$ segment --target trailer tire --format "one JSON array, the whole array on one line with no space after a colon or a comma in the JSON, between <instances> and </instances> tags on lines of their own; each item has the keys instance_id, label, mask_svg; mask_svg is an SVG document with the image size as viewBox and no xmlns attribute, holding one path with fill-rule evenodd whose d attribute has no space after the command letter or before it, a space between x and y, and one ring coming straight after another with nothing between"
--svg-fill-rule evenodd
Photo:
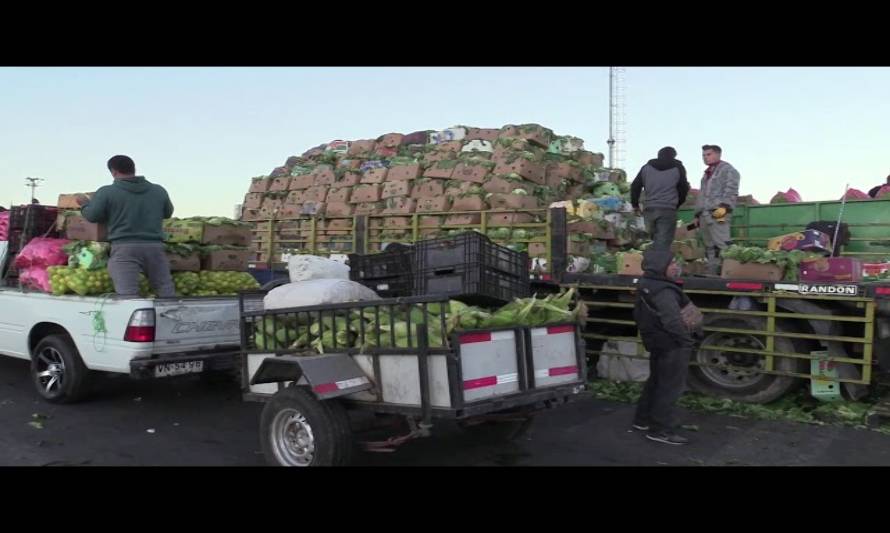
<instances>
[{"instance_id":1,"label":"trailer tire","mask_svg":"<svg viewBox=\"0 0 890 533\"><path fill-rule=\"evenodd\" d=\"M715 351L698 349L693 354L692 361L719 364L730 363L737 366L749 366L753 369L748 371L724 370L691 365L688 374L688 384L691 389L702 394L735 400L746 403L765 404L776 400L801 384L798 378L786 376L765 374L755 371L766 363L764 357L745 354L720 353ZM757 336L716 332L707 332L702 345L734 346L741 345L746 347L763 349L765 345ZM705 319L705 326L738 329L763 329L763 321L745 317L732 317L712 315ZM789 358L774 358L774 368L779 371L796 372L800 369L798 361ZM795 345L792 339L775 337L775 352L795 352ZM776 325L777 331L785 331L780 323Z\"/></svg>"},{"instance_id":2,"label":"trailer tire","mask_svg":"<svg viewBox=\"0 0 890 533\"><path fill-rule=\"evenodd\" d=\"M267 463L274 466L337 466L350 457L352 442L344 430L342 405L319 400L304 387L292 386L277 392L265 405L261 415L260 426L260 442Z\"/></svg>"},{"instance_id":3,"label":"trailer tire","mask_svg":"<svg viewBox=\"0 0 890 533\"><path fill-rule=\"evenodd\" d=\"M85 398L90 391L90 371L85 365L76 347L70 337L64 334L53 334L45 337L38 342L32 354L30 371L33 383L39 395L48 402L64 404L77 402Z\"/></svg>"},{"instance_id":4,"label":"trailer tire","mask_svg":"<svg viewBox=\"0 0 890 533\"><path fill-rule=\"evenodd\" d=\"M342 466L349 466L354 462L356 454L357 446L354 437L348 412L340 401L334 399L321 402L329 410L338 427L339 437L342 445L338 450L340 453L336 460L336 464Z\"/></svg>"}]
</instances>

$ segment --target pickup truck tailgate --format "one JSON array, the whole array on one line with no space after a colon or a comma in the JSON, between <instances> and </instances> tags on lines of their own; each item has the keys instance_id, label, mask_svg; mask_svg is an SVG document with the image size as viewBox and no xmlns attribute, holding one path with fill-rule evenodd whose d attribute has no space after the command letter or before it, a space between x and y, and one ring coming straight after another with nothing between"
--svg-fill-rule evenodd
<instances>
[{"instance_id":1,"label":"pickup truck tailgate","mask_svg":"<svg viewBox=\"0 0 890 533\"><path fill-rule=\"evenodd\" d=\"M236 297L208 297L164 300L160 299L155 300L156 327L154 353L167 353L218 349L223 347L236 349L240 344L239 319L239 305Z\"/></svg>"}]
</instances>

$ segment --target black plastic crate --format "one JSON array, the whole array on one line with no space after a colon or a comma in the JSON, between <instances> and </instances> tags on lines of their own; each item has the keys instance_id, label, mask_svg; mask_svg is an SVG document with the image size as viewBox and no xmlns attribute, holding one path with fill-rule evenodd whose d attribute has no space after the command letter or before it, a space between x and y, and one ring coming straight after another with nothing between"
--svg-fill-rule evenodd
<instances>
[{"instance_id":1,"label":"black plastic crate","mask_svg":"<svg viewBox=\"0 0 890 533\"><path fill-rule=\"evenodd\" d=\"M414 251L412 247L401 245L391 244L384 252L366 255L356 254L349 254L350 279L362 284L376 291L381 297L399 297L412 296L414 283L413 275L414 267Z\"/></svg>"},{"instance_id":2,"label":"black plastic crate","mask_svg":"<svg viewBox=\"0 0 890 533\"><path fill-rule=\"evenodd\" d=\"M29 206L14 206L10 208L9 221L9 230L17 229L20 230L24 228L26 216L27 215Z\"/></svg>"},{"instance_id":3,"label":"black plastic crate","mask_svg":"<svg viewBox=\"0 0 890 533\"><path fill-rule=\"evenodd\" d=\"M38 237L42 236L52 229L56 223L58 215L58 208L50 206L34 205L26 205L24 206L16 206L11 208L9 218L9 228L12 230L25 230L29 241L31 237Z\"/></svg>"},{"instance_id":4,"label":"black plastic crate","mask_svg":"<svg viewBox=\"0 0 890 533\"><path fill-rule=\"evenodd\" d=\"M516 298L526 298L531 296L531 286L528 274L523 277L512 276L491 268L481 267L477 264L443 268L422 270L416 273L414 289L416 295L444 295L471 305L490 306L500 306Z\"/></svg>"},{"instance_id":5,"label":"black plastic crate","mask_svg":"<svg viewBox=\"0 0 890 533\"><path fill-rule=\"evenodd\" d=\"M350 277L354 282L366 279L374 279L411 276L414 269L414 247L396 244L390 244L384 252L364 255L360 254L349 254Z\"/></svg>"},{"instance_id":6,"label":"black plastic crate","mask_svg":"<svg viewBox=\"0 0 890 533\"><path fill-rule=\"evenodd\" d=\"M401 277L379 278L359 280L353 280L373 290L383 298L397 298L410 296L414 295L414 280L412 276L403 276Z\"/></svg>"},{"instance_id":7,"label":"black plastic crate","mask_svg":"<svg viewBox=\"0 0 890 533\"><path fill-rule=\"evenodd\" d=\"M8 237L8 253L12 254L20 252L23 247L25 243L23 237L23 230L19 229L14 230L9 230Z\"/></svg>"},{"instance_id":8,"label":"black plastic crate","mask_svg":"<svg viewBox=\"0 0 890 533\"><path fill-rule=\"evenodd\" d=\"M456 236L426 240L416 243L416 261L418 271L426 271L456 267L478 267L495 270L506 275L527 280L529 273L529 264L528 253L518 252L492 242L488 237L473 230Z\"/></svg>"}]
</instances>

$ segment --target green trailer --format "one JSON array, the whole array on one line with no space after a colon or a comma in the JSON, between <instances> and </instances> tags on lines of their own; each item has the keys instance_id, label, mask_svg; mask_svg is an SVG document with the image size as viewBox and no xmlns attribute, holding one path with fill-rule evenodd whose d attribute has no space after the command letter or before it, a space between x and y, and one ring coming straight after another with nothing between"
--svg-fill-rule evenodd
<instances>
[{"instance_id":1,"label":"green trailer","mask_svg":"<svg viewBox=\"0 0 890 533\"><path fill-rule=\"evenodd\" d=\"M684 279L685 291L704 313L706 338L691 360L688 384L699 392L755 403L768 403L807 383L816 388L834 387L835 391L844 390L850 398L861 398L876 381L890 372L890 282L832 283L776 282L688 277ZM633 276L564 273L560 278L561 285L577 287L589 311L585 333L591 369L599 356L646 357L632 314L637 278ZM773 237L801 230L813 221L837 221L842 207L841 201L767 205L739 205L734 212L732 234L734 241L762 246ZM890 256L890 201L886 200L848 201L843 206L842 222L848 223L851 238L840 254L857 257L867 262L879 262ZM608 352L606 340L636 347L636 353ZM679 212L680 218L689 223L695 214L691 208ZM824 369L832 369L832 379L826 379Z\"/></svg>"},{"instance_id":2,"label":"green trailer","mask_svg":"<svg viewBox=\"0 0 890 533\"><path fill-rule=\"evenodd\" d=\"M757 205L738 205L733 213L731 235L736 242L765 246L767 241L774 237L804 229L808 223L816 221L837 221L842 207L842 201L824 201L781 204ZM890 256L890 200L858 200L844 202L842 221L849 225L851 236L849 244L844 247L842 255L859 257L865 261L873 261L878 262ZM680 209L679 216L683 221L691 222L694 216L694 209Z\"/></svg>"}]
</instances>

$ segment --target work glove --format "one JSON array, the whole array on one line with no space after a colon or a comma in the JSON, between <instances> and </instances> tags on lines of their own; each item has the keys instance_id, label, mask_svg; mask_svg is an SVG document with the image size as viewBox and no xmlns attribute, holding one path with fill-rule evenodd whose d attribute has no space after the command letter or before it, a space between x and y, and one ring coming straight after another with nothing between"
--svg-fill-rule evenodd
<instances>
[{"instance_id":1,"label":"work glove","mask_svg":"<svg viewBox=\"0 0 890 533\"><path fill-rule=\"evenodd\" d=\"M720 207L712 211L712 217L716 222L721 223L725 223L725 217L727 213L727 209L723 207Z\"/></svg>"}]
</instances>

